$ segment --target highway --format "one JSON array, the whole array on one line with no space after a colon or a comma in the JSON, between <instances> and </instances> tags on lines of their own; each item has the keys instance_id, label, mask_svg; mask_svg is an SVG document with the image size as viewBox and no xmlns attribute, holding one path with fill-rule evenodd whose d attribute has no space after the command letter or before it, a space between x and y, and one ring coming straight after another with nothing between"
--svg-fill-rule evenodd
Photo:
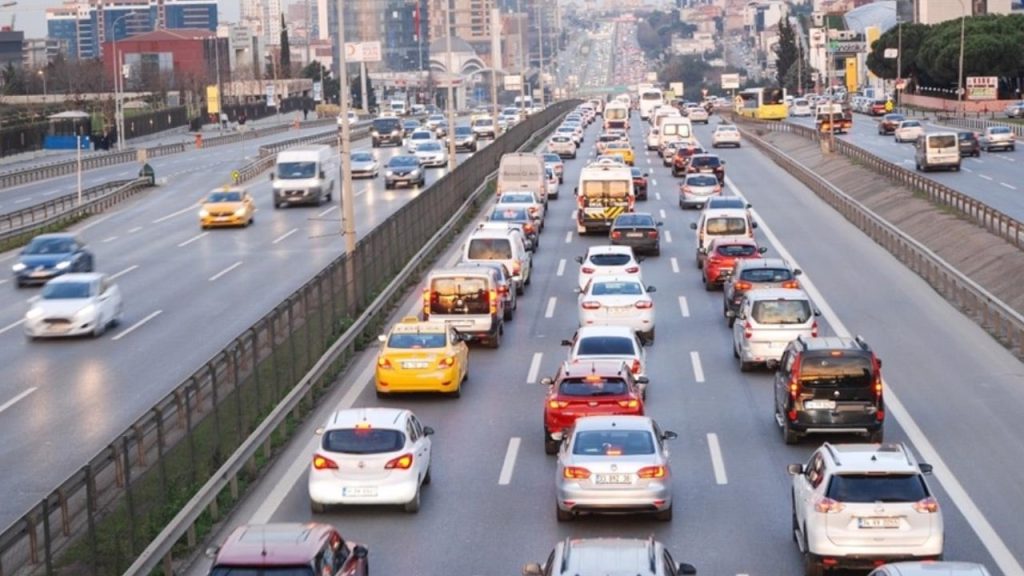
<instances>
[{"instance_id":1,"label":"highway","mask_svg":"<svg viewBox=\"0 0 1024 576\"><path fill-rule=\"evenodd\" d=\"M264 175L248 185L257 202L256 223L248 229L199 230L197 202L214 187L227 182L230 171L241 161L239 148L227 146L155 160L157 173L169 183L144 193L104 215L90 219L75 228L94 252L98 270L115 276L125 299L125 319L121 326L99 339L28 341L20 327L30 299L39 289L15 289L7 274L0 281L0 329L0 361L6 368L0 387L0 436L24 442L5 442L0 449L0 467L7 496L0 506L0 525L7 526L93 456L209 358L343 252L337 192L333 205L276 210L272 208L270 180ZM362 236L420 192L416 189L383 190L383 168L377 180L354 180L358 234ZM382 164L401 149L389 147L376 150ZM445 168L427 169L428 186L446 172ZM0 254L0 262L9 267L17 253ZM354 143L354 149L371 147L368 139Z\"/></svg>"},{"instance_id":2,"label":"highway","mask_svg":"<svg viewBox=\"0 0 1024 576\"><path fill-rule=\"evenodd\" d=\"M943 171L928 172L923 175L978 200L1019 220L1024 220L1024 183L1020 180L1024 172L1024 150L983 152L979 158L963 158L961 172ZM913 143L896 143L892 136L878 135L878 119L862 114L854 114L853 130L847 135L836 135L886 160L900 165L909 170L915 170ZM948 131L962 131L957 128L926 122L927 132ZM789 121L807 126L815 126L813 117L789 118Z\"/></svg>"},{"instance_id":3,"label":"highway","mask_svg":"<svg viewBox=\"0 0 1024 576\"><path fill-rule=\"evenodd\" d=\"M323 521L337 526L345 537L368 546L374 574L515 575L525 562L543 562L559 538L595 536L655 537L665 543L677 560L695 564L700 574L765 576L802 575L802 561L790 535L789 463L805 461L819 441L858 442L857 436L813 437L796 446L786 446L772 417L770 373L741 373L730 351L731 337L721 314L721 292L705 293L694 264L695 240L689 225L698 213L677 208L677 181L642 144L646 129L634 113L630 134L639 163L652 176L650 200L637 206L664 221L662 254L643 263L644 282L654 286L659 339L648 351L648 414L680 437L671 443L676 517L669 524L642 517L589 517L558 524L554 511L554 459L543 454L541 377L552 375L567 352L557 342L572 335L577 325L574 257L607 239L574 233L572 190L600 129L592 124L579 159L567 161L563 195L549 207L542 249L534 258L535 276L498 351L472 347L470 379L458 400L417 397L377 400L372 385L375 350L365 351L223 529L244 523ZM929 481L944 511L947 559L984 562L994 575L1019 576L1024 555L1024 488L1019 481L1024 452L1020 414L1024 408L1024 379L1019 361L891 256L751 146L719 152L727 162L727 193L744 196L755 206L759 241L806 272L801 281L822 312L823 334L862 334L883 359L887 390L887 442L905 441L937 471ZM306 474L317 439L313 432L335 408L403 405L437 431L433 439L432 484L424 489L422 510L414 516L395 508L344 508L313 516L306 491ZM418 310L418 292L414 289L394 319ZM187 574L204 575L209 562L201 558ZM696 127L698 138L709 143L711 127ZM454 248L440 261L446 265L458 258Z\"/></svg>"}]
</instances>

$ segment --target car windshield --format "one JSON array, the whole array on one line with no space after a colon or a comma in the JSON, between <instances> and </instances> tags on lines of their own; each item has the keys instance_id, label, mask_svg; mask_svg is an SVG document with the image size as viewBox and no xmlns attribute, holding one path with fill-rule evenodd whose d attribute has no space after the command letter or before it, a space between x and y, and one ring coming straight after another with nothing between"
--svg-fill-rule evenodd
<instances>
[{"instance_id":1,"label":"car windshield","mask_svg":"<svg viewBox=\"0 0 1024 576\"><path fill-rule=\"evenodd\" d=\"M411 134L410 138L414 140L432 140L434 135L430 132L418 131Z\"/></svg>"},{"instance_id":2,"label":"car windshield","mask_svg":"<svg viewBox=\"0 0 1024 576\"><path fill-rule=\"evenodd\" d=\"M607 378L596 375L590 375L583 378L566 378L560 382L558 393L563 396L582 397L611 396L624 395L628 393L628 386L624 380L617 377Z\"/></svg>"},{"instance_id":3,"label":"car windshield","mask_svg":"<svg viewBox=\"0 0 1024 576\"><path fill-rule=\"evenodd\" d=\"M761 324L805 324L812 316L810 303L806 300L780 300L759 300L753 303L752 316L754 320Z\"/></svg>"},{"instance_id":4,"label":"car windshield","mask_svg":"<svg viewBox=\"0 0 1024 576\"><path fill-rule=\"evenodd\" d=\"M717 247L716 252L722 256L731 257L746 257L751 256L757 253L757 247L749 244L725 244Z\"/></svg>"},{"instance_id":5,"label":"car windshield","mask_svg":"<svg viewBox=\"0 0 1024 576\"><path fill-rule=\"evenodd\" d=\"M410 120L408 121L403 122L403 128L408 130L409 129L416 129L420 127L420 123L414 120Z\"/></svg>"},{"instance_id":6,"label":"car windshield","mask_svg":"<svg viewBox=\"0 0 1024 576\"><path fill-rule=\"evenodd\" d=\"M735 132L736 128L732 126L718 126L716 130L716 131L721 132Z\"/></svg>"},{"instance_id":7,"label":"car windshield","mask_svg":"<svg viewBox=\"0 0 1024 576\"><path fill-rule=\"evenodd\" d=\"M41 294L42 298L46 300L69 299L80 299L90 297L91 291L91 284L87 282L68 282L50 282L45 285Z\"/></svg>"},{"instance_id":8,"label":"car windshield","mask_svg":"<svg viewBox=\"0 0 1024 576\"><path fill-rule=\"evenodd\" d=\"M625 226L634 227L655 227L655 222L652 216L640 214L628 214L619 216L614 223L614 227L621 227Z\"/></svg>"},{"instance_id":9,"label":"car windshield","mask_svg":"<svg viewBox=\"0 0 1024 576\"><path fill-rule=\"evenodd\" d=\"M304 179L316 177L316 162L282 162L277 164L277 177L281 179Z\"/></svg>"},{"instance_id":10,"label":"car windshield","mask_svg":"<svg viewBox=\"0 0 1024 576\"><path fill-rule=\"evenodd\" d=\"M644 430L588 430L578 432L574 440L572 454L580 455L635 456L642 455L650 455L655 453L655 445L651 432Z\"/></svg>"},{"instance_id":11,"label":"car windshield","mask_svg":"<svg viewBox=\"0 0 1024 576\"><path fill-rule=\"evenodd\" d=\"M388 337L387 345L390 348L403 349L431 349L444 348L446 344L446 335L442 332L417 332L415 333L393 333Z\"/></svg>"},{"instance_id":12,"label":"car windshield","mask_svg":"<svg viewBox=\"0 0 1024 576\"><path fill-rule=\"evenodd\" d=\"M710 209L727 208L745 208L746 204L744 200L738 197L725 197L721 198L714 198L709 201L706 208Z\"/></svg>"},{"instance_id":13,"label":"car windshield","mask_svg":"<svg viewBox=\"0 0 1024 576\"><path fill-rule=\"evenodd\" d=\"M481 277L440 277L432 280L430 287L430 313L435 314L485 314L489 313L488 285L485 279ZM442 334L442 341L439 347L444 346Z\"/></svg>"},{"instance_id":14,"label":"car windshield","mask_svg":"<svg viewBox=\"0 0 1024 576\"><path fill-rule=\"evenodd\" d=\"M211 569L210 576L315 576L312 568L308 566L272 566L258 567L238 566L218 565Z\"/></svg>"},{"instance_id":15,"label":"car windshield","mask_svg":"<svg viewBox=\"0 0 1024 576\"><path fill-rule=\"evenodd\" d=\"M741 280L758 283L775 282L783 282L793 279L793 274L789 269L783 268L755 268L753 269L743 270L740 275Z\"/></svg>"},{"instance_id":16,"label":"car windshield","mask_svg":"<svg viewBox=\"0 0 1024 576\"><path fill-rule=\"evenodd\" d=\"M473 122L473 126L489 127L494 123L491 119L479 119Z\"/></svg>"},{"instance_id":17,"label":"car windshield","mask_svg":"<svg viewBox=\"0 0 1024 576\"><path fill-rule=\"evenodd\" d=\"M457 126L454 133L458 136L472 136L472 131L471 127L463 126Z\"/></svg>"},{"instance_id":18,"label":"car windshield","mask_svg":"<svg viewBox=\"0 0 1024 576\"><path fill-rule=\"evenodd\" d=\"M742 218L732 217L715 217L708 219L705 225L706 233L712 235L737 235L746 233L746 220Z\"/></svg>"},{"instance_id":19,"label":"car windshield","mask_svg":"<svg viewBox=\"0 0 1024 576\"><path fill-rule=\"evenodd\" d=\"M397 430L367 427L363 428L353 428L329 430L324 434L322 444L323 449L332 452L350 454L376 454L394 452L402 449L405 444L405 434Z\"/></svg>"},{"instance_id":20,"label":"car windshield","mask_svg":"<svg viewBox=\"0 0 1024 576\"><path fill-rule=\"evenodd\" d=\"M634 342L631 338L627 338L619 336L588 336L579 341L576 352L577 356L610 355L620 355L633 356L636 352L634 348Z\"/></svg>"},{"instance_id":21,"label":"car windshield","mask_svg":"<svg viewBox=\"0 0 1024 576\"><path fill-rule=\"evenodd\" d=\"M721 164L717 157L704 157L696 156L690 160L691 166L698 167L717 167Z\"/></svg>"},{"instance_id":22,"label":"car windshield","mask_svg":"<svg viewBox=\"0 0 1024 576\"><path fill-rule=\"evenodd\" d=\"M398 168L417 167L419 164L419 160L414 156L395 156L390 159L388 163L388 167L400 167Z\"/></svg>"},{"instance_id":23,"label":"car windshield","mask_svg":"<svg viewBox=\"0 0 1024 576\"><path fill-rule=\"evenodd\" d=\"M23 252L24 254L29 255L66 254L74 251L74 242L66 238L47 238L43 239L37 238L30 242Z\"/></svg>"},{"instance_id":24,"label":"car windshield","mask_svg":"<svg viewBox=\"0 0 1024 576\"><path fill-rule=\"evenodd\" d=\"M913 474L891 474L877 475L843 474L833 476L827 489L826 496L834 500L847 503L906 502L917 502L930 496L922 477L918 474Z\"/></svg>"},{"instance_id":25,"label":"car windshield","mask_svg":"<svg viewBox=\"0 0 1024 576\"><path fill-rule=\"evenodd\" d=\"M700 187L717 186L718 184L717 178L713 176L702 175L688 177L685 181L685 185L690 186Z\"/></svg>"},{"instance_id":26,"label":"car windshield","mask_svg":"<svg viewBox=\"0 0 1024 576\"><path fill-rule=\"evenodd\" d=\"M429 141L425 142L417 147L417 151L424 152L435 152L443 150L439 142Z\"/></svg>"},{"instance_id":27,"label":"car windshield","mask_svg":"<svg viewBox=\"0 0 1024 576\"><path fill-rule=\"evenodd\" d=\"M390 132L394 130L398 130L400 127L400 122L396 119L375 119L372 123L372 127L380 132Z\"/></svg>"},{"instance_id":28,"label":"car windshield","mask_svg":"<svg viewBox=\"0 0 1024 576\"><path fill-rule=\"evenodd\" d=\"M561 157L556 154L548 153L543 154L543 159L545 163L558 164L562 163Z\"/></svg>"},{"instance_id":29,"label":"car windshield","mask_svg":"<svg viewBox=\"0 0 1024 576\"><path fill-rule=\"evenodd\" d=\"M594 254L590 255L589 260L592 264L599 266L623 266L629 263L632 259L631 255L618 253L611 253L609 254Z\"/></svg>"},{"instance_id":30,"label":"car windshield","mask_svg":"<svg viewBox=\"0 0 1024 576\"><path fill-rule=\"evenodd\" d=\"M990 133L993 134L1006 134L1010 133L1010 129L1006 127L994 127L989 129Z\"/></svg>"},{"instance_id":31,"label":"car windshield","mask_svg":"<svg viewBox=\"0 0 1024 576\"><path fill-rule=\"evenodd\" d=\"M512 250L511 241L506 238L475 238L470 241L467 253L467 259L485 260L512 259Z\"/></svg>"},{"instance_id":32,"label":"car windshield","mask_svg":"<svg viewBox=\"0 0 1024 576\"><path fill-rule=\"evenodd\" d=\"M957 137L961 140L973 140L975 136L973 132L959 132Z\"/></svg>"},{"instance_id":33,"label":"car windshield","mask_svg":"<svg viewBox=\"0 0 1024 576\"><path fill-rule=\"evenodd\" d=\"M488 220L495 221L507 221L511 222L524 221L529 219L529 216L525 208L499 205L495 207Z\"/></svg>"},{"instance_id":34,"label":"car windshield","mask_svg":"<svg viewBox=\"0 0 1024 576\"><path fill-rule=\"evenodd\" d=\"M373 156L369 153L363 152L359 152L351 154L351 160L357 162L370 162L374 160Z\"/></svg>"},{"instance_id":35,"label":"car windshield","mask_svg":"<svg viewBox=\"0 0 1024 576\"><path fill-rule=\"evenodd\" d=\"M616 295L643 295L643 290L640 284L636 282L620 281L605 281L603 282L595 282L591 290L591 295L595 296Z\"/></svg>"},{"instance_id":36,"label":"car windshield","mask_svg":"<svg viewBox=\"0 0 1024 576\"><path fill-rule=\"evenodd\" d=\"M830 388L863 387L870 386L872 380L873 372L871 360L863 354L846 354L840 352L838 356L832 353L812 354L804 354L800 367L800 382L802 386L814 388L826 387Z\"/></svg>"},{"instance_id":37,"label":"car windshield","mask_svg":"<svg viewBox=\"0 0 1024 576\"><path fill-rule=\"evenodd\" d=\"M243 199L241 193L237 192L213 192L208 196L207 201L211 203L226 202L239 202Z\"/></svg>"},{"instance_id":38,"label":"car windshield","mask_svg":"<svg viewBox=\"0 0 1024 576\"><path fill-rule=\"evenodd\" d=\"M506 193L500 196L499 202L500 204L523 203L531 204L536 202L536 201L532 194L512 193Z\"/></svg>"},{"instance_id":39,"label":"car windshield","mask_svg":"<svg viewBox=\"0 0 1024 576\"><path fill-rule=\"evenodd\" d=\"M903 121L901 125L901 126L905 128L910 127L920 127L920 123L916 121Z\"/></svg>"}]
</instances>

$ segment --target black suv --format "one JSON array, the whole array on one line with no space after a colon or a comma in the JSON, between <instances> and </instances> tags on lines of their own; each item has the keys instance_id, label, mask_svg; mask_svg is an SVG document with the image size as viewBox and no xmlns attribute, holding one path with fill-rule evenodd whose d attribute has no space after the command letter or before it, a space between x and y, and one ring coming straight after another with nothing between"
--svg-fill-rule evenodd
<instances>
[{"instance_id":1,"label":"black suv","mask_svg":"<svg viewBox=\"0 0 1024 576\"><path fill-rule=\"evenodd\" d=\"M958 134L958 145L961 157L979 157L981 151L980 142L976 133L972 131L960 131Z\"/></svg>"},{"instance_id":2,"label":"black suv","mask_svg":"<svg viewBox=\"0 0 1024 576\"><path fill-rule=\"evenodd\" d=\"M775 375L774 390L774 408L776 421L781 429L786 444L794 444L807 433L856 432L865 434L871 443L880 443L883 439L884 411L881 361L861 337L854 338L830 337L805 338L799 337L789 344L783 354Z\"/></svg>"},{"instance_id":3,"label":"black suv","mask_svg":"<svg viewBox=\"0 0 1024 576\"><path fill-rule=\"evenodd\" d=\"M401 146L403 141L403 127L400 120L395 117L383 117L374 119L370 130L373 148L377 148L386 143Z\"/></svg>"},{"instance_id":4,"label":"black suv","mask_svg":"<svg viewBox=\"0 0 1024 576\"><path fill-rule=\"evenodd\" d=\"M558 543L544 564L531 563L524 566L522 572L523 576L546 576L614 574L635 574L639 576L677 576L696 575L697 571L691 564L676 563L667 549L652 537L646 539L620 538L570 538Z\"/></svg>"}]
</instances>

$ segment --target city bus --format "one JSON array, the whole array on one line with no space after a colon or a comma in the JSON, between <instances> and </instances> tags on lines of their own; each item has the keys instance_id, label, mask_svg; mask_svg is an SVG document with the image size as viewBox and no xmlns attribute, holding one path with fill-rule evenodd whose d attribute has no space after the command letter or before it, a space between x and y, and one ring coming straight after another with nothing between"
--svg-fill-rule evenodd
<instances>
[{"instance_id":1,"label":"city bus","mask_svg":"<svg viewBox=\"0 0 1024 576\"><path fill-rule=\"evenodd\" d=\"M766 88L762 87L743 90L737 94L736 107L736 113L742 116L764 120L785 120L788 116L788 107L785 101L786 91L782 88Z\"/></svg>"},{"instance_id":2,"label":"city bus","mask_svg":"<svg viewBox=\"0 0 1024 576\"><path fill-rule=\"evenodd\" d=\"M661 90L657 88L649 87L643 89L639 94L639 111L641 119L645 120L649 119L654 109L663 104L663 94Z\"/></svg>"}]
</instances>

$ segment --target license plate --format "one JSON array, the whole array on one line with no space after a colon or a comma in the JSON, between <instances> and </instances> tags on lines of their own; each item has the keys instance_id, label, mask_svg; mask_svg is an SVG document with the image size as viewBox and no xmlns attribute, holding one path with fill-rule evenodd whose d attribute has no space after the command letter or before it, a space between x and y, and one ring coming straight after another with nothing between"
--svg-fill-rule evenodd
<instances>
[{"instance_id":1,"label":"license plate","mask_svg":"<svg viewBox=\"0 0 1024 576\"><path fill-rule=\"evenodd\" d=\"M641 232L628 232L627 234L626 232L626 237L633 238L641 238L645 235Z\"/></svg>"},{"instance_id":2,"label":"license plate","mask_svg":"<svg viewBox=\"0 0 1024 576\"><path fill-rule=\"evenodd\" d=\"M610 310L611 314L617 316L624 316L631 315L634 309L631 307L611 307Z\"/></svg>"},{"instance_id":3,"label":"license plate","mask_svg":"<svg viewBox=\"0 0 1024 576\"><path fill-rule=\"evenodd\" d=\"M429 367L429 363L425 361L402 361L402 367L409 369L421 369Z\"/></svg>"},{"instance_id":4,"label":"license plate","mask_svg":"<svg viewBox=\"0 0 1024 576\"><path fill-rule=\"evenodd\" d=\"M804 400L804 409L815 410L826 409L831 410L835 408L836 403L832 400Z\"/></svg>"},{"instance_id":5,"label":"license plate","mask_svg":"<svg viewBox=\"0 0 1024 576\"><path fill-rule=\"evenodd\" d=\"M348 497L375 497L377 494L377 487L343 487L342 491L342 495Z\"/></svg>"},{"instance_id":6,"label":"license plate","mask_svg":"<svg viewBox=\"0 0 1024 576\"><path fill-rule=\"evenodd\" d=\"M44 271L34 271L36 272L32 272L31 276L34 277L45 277L49 275L48 272Z\"/></svg>"},{"instance_id":7,"label":"license plate","mask_svg":"<svg viewBox=\"0 0 1024 576\"><path fill-rule=\"evenodd\" d=\"M631 478L629 474L597 474L595 477L595 484L631 484Z\"/></svg>"},{"instance_id":8,"label":"license plate","mask_svg":"<svg viewBox=\"0 0 1024 576\"><path fill-rule=\"evenodd\" d=\"M862 529L895 529L899 528L900 524L899 518L883 517L867 517L865 518L858 518L858 527Z\"/></svg>"},{"instance_id":9,"label":"license plate","mask_svg":"<svg viewBox=\"0 0 1024 576\"><path fill-rule=\"evenodd\" d=\"M446 323L453 327L460 328L473 328L473 322L469 321L450 321Z\"/></svg>"}]
</instances>

